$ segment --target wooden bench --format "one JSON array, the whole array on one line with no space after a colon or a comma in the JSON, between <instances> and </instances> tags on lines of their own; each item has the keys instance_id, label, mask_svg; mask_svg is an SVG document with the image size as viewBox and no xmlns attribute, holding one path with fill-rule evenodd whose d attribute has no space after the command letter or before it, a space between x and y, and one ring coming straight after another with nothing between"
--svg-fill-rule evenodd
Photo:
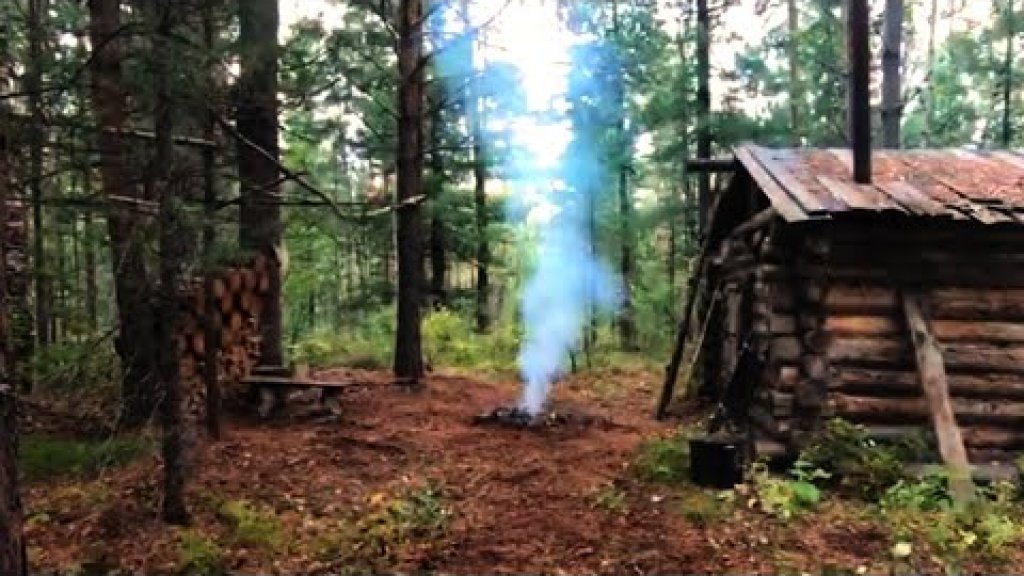
<instances>
[{"instance_id":1,"label":"wooden bench","mask_svg":"<svg viewBox=\"0 0 1024 576\"><path fill-rule=\"evenodd\" d=\"M251 376L242 380L242 384L246 386L252 391L254 399L257 403L259 416L264 419L268 418L278 409L283 407L287 394L296 390L321 389L320 404L335 414L340 408L338 399L343 389L351 387L351 383L314 380L308 377L302 378L292 377L290 369L279 367L257 367Z\"/></svg>"}]
</instances>

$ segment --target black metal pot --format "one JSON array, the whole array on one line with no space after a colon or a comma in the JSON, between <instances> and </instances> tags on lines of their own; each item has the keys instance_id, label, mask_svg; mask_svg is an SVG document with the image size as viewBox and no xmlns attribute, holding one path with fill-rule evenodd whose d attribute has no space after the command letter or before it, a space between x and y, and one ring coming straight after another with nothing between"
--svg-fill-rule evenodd
<instances>
[{"instance_id":1,"label":"black metal pot","mask_svg":"<svg viewBox=\"0 0 1024 576\"><path fill-rule=\"evenodd\" d=\"M699 486L723 489L729 489L743 482L743 474L745 462L745 451L742 439L727 437L704 437L690 439L689 443L690 451L690 471L691 481Z\"/></svg>"}]
</instances>

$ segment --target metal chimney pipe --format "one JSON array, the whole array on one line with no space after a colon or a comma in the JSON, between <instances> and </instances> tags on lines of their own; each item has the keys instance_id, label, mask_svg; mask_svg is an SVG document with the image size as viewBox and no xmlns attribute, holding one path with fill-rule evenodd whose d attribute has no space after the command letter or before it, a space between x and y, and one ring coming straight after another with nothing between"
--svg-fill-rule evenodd
<instances>
[{"instance_id":1,"label":"metal chimney pipe","mask_svg":"<svg viewBox=\"0 0 1024 576\"><path fill-rule=\"evenodd\" d=\"M871 134L869 12L868 0L847 0L847 41L849 64L848 114L850 139L853 159L853 180L861 184L871 184Z\"/></svg>"}]
</instances>

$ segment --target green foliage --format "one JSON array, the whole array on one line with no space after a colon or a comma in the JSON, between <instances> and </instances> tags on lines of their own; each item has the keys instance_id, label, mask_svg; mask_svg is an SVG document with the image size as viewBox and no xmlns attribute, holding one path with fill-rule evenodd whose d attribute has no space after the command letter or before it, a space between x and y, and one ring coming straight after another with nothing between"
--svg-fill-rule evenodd
<instances>
[{"instance_id":1,"label":"green foliage","mask_svg":"<svg viewBox=\"0 0 1024 576\"><path fill-rule=\"evenodd\" d=\"M689 469L689 445L685 434L681 431L669 437L648 439L641 444L632 464L633 471L640 478L646 481L668 484L678 484L687 481Z\"/></svg>"},{"instance_id":2,"label":"green foliage","mask_svg":"<svg viewBox=\"0 0 1024 576\"><path fill-rule=\"evenodd\" d=\"M507 322L500 324L487 334L475 333L468 313L461 314L451 309L429 313L423 320L423 331L424 351L428 362L435 366L458 367L500 371L514 369L519 346L519 336L517 326Z\"/></svg>"},{"instance_id":3,"label":"green foliage","mask_svg":"<svg viewBox=\"0 0 1024 576\"><path fill-rule=\"evenodd\" d=\"M215 541L196 530L183 530L178 534L179 554L179 566L182 573L200 576L214 576L224 573L224 554L222 549Z\"/></svg>"},{"instance_id":4,"label":"green foliage","mask_svg":"<svg viewBox=\"0 0 1024 576\"><path fill-rule=\"evenodd\" d=\"M762 511L785 521L793 518L816 508L821 499L821 492L815 482L828 479L830 474L807 461L798 461L790 472L791 479L779 477L770 473L766 465L762 463L755 463L751 469L751 476L758 503Z\"/></svg>"},{"instance_id":5,"label":"green foliage","mask_svg":"<svg viewBox=\"0 0 1024 576\"><path fill-rule=\"evenodd\" d=\"M253 504L245 500L234 500L223 503L217 514L230 525L233 530L236 541L243 545L274 550L280 549L284 543L280 521L271 509Z\"/></svg>"},{"instance_id":6,"label":"green foliage","mask_svg":"<svg viewBox=\"0 0 1024 576\"><path fill-rule=\"evenodd\" d=\"M69 474L76 475L95 475L108 468L124 465L144 455L152 452L153 447L149 440L136 437L122 437L99 441L84 441L32 436L23 437L19 449L19 471L27 481L43 480Z\"/></svg>"},{"instance_id":7,"label":"green foliage","mask_svg":"<svg viewBox=\"0 0 1024 576\"><path fill-rule=\"evenodd\" d=\"M840 419L830 421L825 432L815 439L814 443L803 451L800 459L831 473L833 479L832 486L870 501L876 500L882 492L905 476L904 462L913 459L925 450L923 441L916 439L906 439L893 444L882 445L869 438L865 428Z\"/></svg>"},{"instance_id":8,"label":"green foliage","mask_svg":"<svg viewBox=\"0 0 1024 576\"><path fill-rule=\"evenodd\" d=\"M112 392L119 377L119 360L110 341L106 339L102 341L78 342L66 341L37 349L31 363L40 389L51 391L99 391Z\"/></svg>"},{"instance_id":9,"label":"green foliage","mask_svg":"<svg viewBox=\"0 0 1024 576\"><path fill-rule=\"evenodd\" d=\"M944 474L932 474L915 481L902 480L887 490L879 505L882 516L889 527L895 542L922 540L929 545L933 553L943 560L951 570L955 570L970 558L980 556L993 561L1002 561L1024 538L1024 527L1019 520L1023 511L1016 497L1016 487L1008 483L999 483L979 490L975 500L963 508L955 507L948 489L948 477Z\"/></svg>"}]
</instances>

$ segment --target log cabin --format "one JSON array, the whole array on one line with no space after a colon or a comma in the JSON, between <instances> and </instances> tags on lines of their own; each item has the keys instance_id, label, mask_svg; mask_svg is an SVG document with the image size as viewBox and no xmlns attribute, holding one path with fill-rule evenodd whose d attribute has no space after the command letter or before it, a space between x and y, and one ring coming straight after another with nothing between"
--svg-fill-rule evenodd
<instances>
[{"instance_id":1,"label":"log cabin","mask_svg":"<svg viewBox=\"0 0 1024 576\"><path fill-rule=\"evenodd\" d=\"M759 359L744 423L759 450L794 452L829 419L839 417L868 427L872 434L889 437L921 430L935 432L944 461L956 460L957 446L974 465L1012 461L1024 448L1024 156L1009 152L952 150L874 151L868 183L856 183L851 149L771 149L745 144L734 149L730 182L713 204L696 281L691 284L697 307L691 335L697 386L716 395L731 378L744 345L751 346Z\"/></svg>"}]
</instances>

